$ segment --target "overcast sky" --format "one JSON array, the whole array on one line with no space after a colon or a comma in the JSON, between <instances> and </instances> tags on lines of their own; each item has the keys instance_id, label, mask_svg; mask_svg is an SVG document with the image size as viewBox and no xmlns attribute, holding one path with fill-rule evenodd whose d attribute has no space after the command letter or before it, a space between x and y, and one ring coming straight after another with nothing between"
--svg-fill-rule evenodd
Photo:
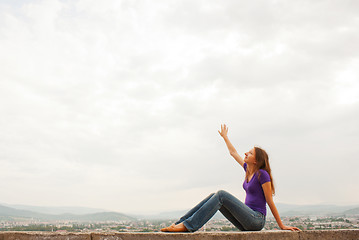
<instances>
[{"instance_id":1,"label":"overcast sky","mask_svg":"<svg viewBox=\"0 0 359 240\"><path fill-rule=\"evenodd\" d=\"M269 153L274 180L277 188L275 202L293 204L359 204L358 172L359 166L359 1L243 1L233 0L223 1L163 0L159 1L35 0L12 1L2 0L0 4L0 167L0 203L47 206L78 206L102 208L127 213L154 213L163 211L188 209L212 192L223 188L244 201L245 193L242 187L244 173L240 165L231 158L224 142L218 133L221 123L229 125L229 138L242 156L255 145L263 147Z\"/></svg>"}]
</instances>

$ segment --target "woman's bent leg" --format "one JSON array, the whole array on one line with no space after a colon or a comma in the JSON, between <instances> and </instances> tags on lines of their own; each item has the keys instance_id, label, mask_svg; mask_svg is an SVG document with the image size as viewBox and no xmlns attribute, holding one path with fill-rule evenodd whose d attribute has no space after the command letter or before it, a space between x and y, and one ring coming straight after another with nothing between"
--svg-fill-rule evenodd
<instances>
[{"instance_id":1,"label":"woman's bent leg","mask_svg":"<svg viewBox=\"0 0 359 240\"><path fill-rule=\"evenodd\" d=\"M244 227L239 223L241 222L238 222L238 221L226 208L222 206L219 210L232 224L240 230L243 231L245 231Z\"/></svg>"},{"instance_id":2,"label":"woman's bent leg","mask_svg":"<svg viewBox=\"0 0 359 240\"><path fill-rule=\"evenodd\" d=\"M265 222L265 216L259 212L253 210L247 206L242 202L232 195L227 192L221 190L217 192L217 193L222 204L220 211L224 214L225 217L229 216L228 220L232 222L235 226L241 230L253 231L257 231L261 230L264 226Z\"/></svg>"},{"instance_id":3,"label":"woman's bent leg","mask_svg":"<svg viewBox=\"0 0 359 240\"><path fill-rule=\"evenodd\" d=\"M188 231L192 232L196 231L204 225L207 221L211 219L216 212L221 208L222 204L219 198L219 196L218 191L217 193L212 195L201 207L188 218L183 221L184 226L186 227Z\"/></svg>"},{"instance_id":4,"label":"woman's bent leg","mask_svg":"<svg viewBox=\"0 0 359 240\"><path fill-rule=\"evenodd\" d=\"M196 231L203 226L206 222L212 218L215 213L219 210L238 228L241 230L253 231L257 231L261 230L264 226L265 222L265 216L259 212L253 210L247 206L235 197L227 192L222 190L210 195L192 209L177 222L176 224L182 223L188 231L192 232Z\"/></svg>"},{"instance_id":5,"label":"woman's bent leg","mask_svg":"<svg viewBox=\"0 0 359 240\"><path fill-rule=\"evenodd\" d=\"M203 206L215 193L213 193L211 194L194 207L183 216L180 218L181 219L174 224L178 224L184 221L189 218Z\"/></svg>"}]
</instances>

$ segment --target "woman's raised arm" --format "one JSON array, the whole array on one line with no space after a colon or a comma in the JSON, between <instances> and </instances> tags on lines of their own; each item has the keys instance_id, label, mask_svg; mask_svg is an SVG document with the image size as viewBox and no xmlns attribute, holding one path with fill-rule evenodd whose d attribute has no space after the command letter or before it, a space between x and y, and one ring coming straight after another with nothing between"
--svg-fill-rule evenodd
<instances>
[{"instance_id":1,"label":"woman's raised arm","mask_svg":"<svg viewBox=\"0 0 359 240\"><path fill-rule=\"evenodd\" d=\"M224 124L225 125L221 125L221 131L218 131L219 133L223 138L226 144L231 156L243 167L244 163L244 161L243 159L238 153L234 147L231 143L227 135L228 133L228 127Z\"/></svg>"}]
</instances>

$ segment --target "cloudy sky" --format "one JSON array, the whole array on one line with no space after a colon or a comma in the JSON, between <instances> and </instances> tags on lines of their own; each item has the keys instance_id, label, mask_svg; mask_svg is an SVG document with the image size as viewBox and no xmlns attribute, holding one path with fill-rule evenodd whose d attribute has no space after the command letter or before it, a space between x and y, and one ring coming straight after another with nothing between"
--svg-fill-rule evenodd
<instances>
[{"instance_id":1,"label":"cloudy sky","mask_svg":"<svg viewBox=\"0 0 359 240\"><path fill-rule=\"evenodd\" d=\"M245 196L242 186L244 171L230 156L223 140L218 133L221 123L229 125L229 137L241 155L256 145L268 150L277 191L275 202L294 204L359 204L359 192L356 172L359 168L359 31L359 1L244 1L232 0L224 1L162 0L158 1L32 0L15 1L1 0L0 5L0 167L0 203L48 206L78 206L102 208L127 213L154 213L164 211L188 209L210 193L223 188L243 200Z\"/></svg>"}]
</instances>

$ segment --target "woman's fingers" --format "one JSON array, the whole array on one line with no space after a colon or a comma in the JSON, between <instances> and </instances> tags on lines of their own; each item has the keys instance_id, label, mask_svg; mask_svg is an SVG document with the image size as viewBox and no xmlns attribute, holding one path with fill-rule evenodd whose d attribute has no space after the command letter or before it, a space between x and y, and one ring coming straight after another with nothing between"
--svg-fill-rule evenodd
<instances>
[{"instance_id":1,"label":"woman's fingers","mask_svg":"<svg viewBox=\"0 0 359 240\"><path fill-rule=\"evenodd\" d=\"M222 137L228 133L228 128L225 124L221 124L221 131L218 130L219 133Z\"/></svg>"},{"instance_id":2,"label":"woman's fingers","mask_svg":"<svg viewBox=\"0 0 359 240\"><path fill-rule=\"evenodd\" d=\"M223 130L226 135L228 131L228 130L227 126L224 124L224 126Z\"/></svg>"},{"instance_id":3,"label":"woman's fingers","mask_svg":"<svg viewBox=\"0 0 359 240\"><path fill-rule=\"evenodd\" d=\"M300 228L287 226L283 229L285 230L298 231L302 231L299 229Z\"/></svg>"}]
</instances>

